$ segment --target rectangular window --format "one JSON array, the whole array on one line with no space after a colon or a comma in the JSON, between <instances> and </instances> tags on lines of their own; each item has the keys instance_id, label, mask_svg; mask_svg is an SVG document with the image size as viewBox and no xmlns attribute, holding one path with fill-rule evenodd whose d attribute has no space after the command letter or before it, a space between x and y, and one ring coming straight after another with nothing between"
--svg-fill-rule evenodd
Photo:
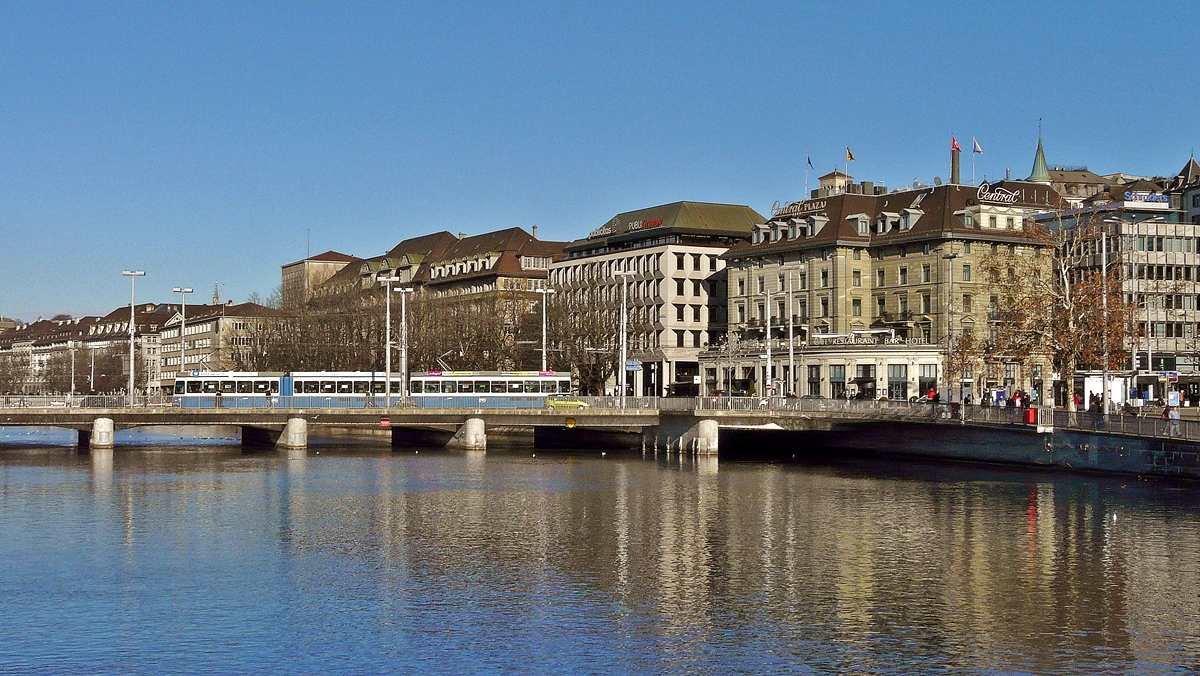
<instances>
[{"instance_id":1,"label":"rectangular window","mask_svg":"<svg viewBox=\"0 0 1200 676\"><path fill-rule=\"evenodd\" d=\"M681 279L676 280L676 295L681 297L685 295L685 280Z\"/></svg>"},{"instance_id":2,"label":"rectangular window","mask_svg":"<svg viewBox=\"0 0 1200 676\"><path fill-rule=\"evenodd\" d=\"M885 272L882 268L877 271L877 282L876 286L881 288L885 286Z\"/></svg>"},{"instance_id":3,"label":"rectangular window","mask_svg":"<svg viewBox=\"0 0 1200 676\"><path fill-rule=\"evenodd\" d=\"M803 290L807 288L807 277L806 273L800 273L799 278L799 288Z\"/></svg>"},{"instance_id":4,"label":"rectangular window","mask_svg":"<svg viewBox=\"0 0 1200 676\"><path fill-rule=\"evenodd\" d=\"M876 312L877 317L881 317L885 314L886 310L886 300L884 296L876 296L877 314Z\"/></svg>"},{"instance_id":5,"label":"rectangular window","mask_svg":"<svg viewBox=\"0 0 1200 676\"><path fill-rule=\"evenodd\" d=\"M853 252L853 260L861 260L862 258L862 250L860 249L854 249Z\"/></svg>"},{"instance_id":6,"label":"rectangular window","mask_svg":"<svg viewBox=\"0 0 1200 676\"><path fill-rule=\"evenodd\" d=\"M857 379L862 380L874 380L876 377L876 368L874 364L857 364Z\"/></svg>"},{"instance_id":7,"label":"rectangular window","mask_svg":"<svg viewBox=\"0 0 1200 676\"><path fill-rule=\"evenodd\" d=\"M693 271L701 271L701 254L692 254L693 264Z\"/></svg>"},{"instance_id":8,"label":"rectangular window","mask_svg":"<svg viewBox=\"0 0 1200 676\"><path fill-rule=\"evenodd\" d=\"M971 268L970 264L963 264L962 269L962 281L967 282L971 281Z\"/></svg>"},{"instance_id":9,"label":"rectangular window","mask_svg":"<svg viewBox=\"0 0 1200 676\"><path fill-rule=\"evenodd\" d=\"M695 304L692 308L693 322L701 322L701 306Z\"/></svg>"},{"instance_id":10,"label":"rectangular window","mask_svg":"<svg viewBox=\"0 0 1200 676\"><path fill-rule=\"evenodd\" d=\"M862 287L862 275L860 270L854 270L852 273L852 285L855 287Z\"/></svg>"},{"instance_id":11,"label":"rectangular window","mask_svg":"<svg viewBox=\"0 0 1200 676\"><path fill-rule=\"evenodd\" d=\"M675 305L676 315L676 321L680 322L684 322L684 305Z\"/></svg>"},{"instance_id":12,"label":"rectangular window","mask_svg":"<svg viewBox=\"0 0 1200 676\"><path fill-rule=\"evenodd\" d=\"M862 317L862 300L858 298L854 298L852 301L852 315L856 317Z\"/></svg>"},{"instance_id":13,"label":"rectangular window","mask_svg":"<svg viewBox=\"0 0 1200 676\"><path fill-rule=\"evenodd\" d=\"M685 270L685 254L681 253L676 253L676 260L677 264L676 269L680 271Z\"/></svg>"},{"instance_id":14,"label":"rectangular window","mask_svg":"<svg viewBox=\"0 0 1200 676\"><path fill-rule=\"evenodd\" d=\"M921 298L921 302L922 312L927 314L932 312L931 298L931 294L922 294Z\"/></svg>"},{"instance_id":15,"label":"rectangular window","mask_svg":"<svg viewBox=\"0 0 1200 676\"><path fill-rule=\"evenodd\" d=\"M962 299L962 312L969 313L973 311L972 300L972 294L963 294Z\"/></svg>"},{"instance_id":16,"label":"rectangular window","mask_svg":"<svg viewBox=\"0 0 1200 676\"><path fill-rule=\"evenodd\" d=\"M765 281L763 276L759 276L757 282L758 280L758 293L763 293L765 290Z\"/></svg>"},{"instance_id":17,"label":"rectangular window","mask_svg":"<svg viewBox=\"0 0 1200 676\"><path fill-rule=\"evenodd\" d=\"M826 289L829 285L829 270L821 270L821 287Z\"/></svg>"},{"instance_id":18,"label":"rectangular window","mask_svg":"<svg viewBox=\"0 0 1200 676\"><path fill-rule=\"evenodd\" d=\"M745 279L739 277L737 280L738 296L745 296Z\"/></svg>"},{"instance_id":19,"label":"rectangular window","mask_svg":"<svg viewBox=\"0 0 1200 676\"><path fill-rule=\"evenodd\" d=\"M685 338L687 331L677 330L675 331L676 337L676 347L685 347Z\"/></svg>"},{"instance_id":20,"label":"rectangular window","mask_svg":"<svg viewBox=\"0 0 1200 676\"><path fill-rule=\"evenodd\" d=\"M737 310L738 322L744 324L746 320L745 306L738 303Z\"/></svg>"},{"instance_id":21,"label":"rectangular window","mask_svg":"<svg viewBox=\"0 0 1200 676\"><path fill-rule=\"evenodd\" d=\"M922 269L922 283L931 283L931 266L928 264L923 264Z\"/></svg>"},{"instance_id":22,"label":"rectangular window","mask_svg":"<svg viewBox=\"0 0 1200 676\"><path fill-rule=\"evenodd\" d=\"M899 284L903 286L908 284L908 270L907 265L903 267L899 268Z\"/></svg>"},{"instance_id":23,"label":"rectangular window","mask_svg":"<svg viewBox=\"0 0 1200 676\"><path fill-rule=\"evenodd\" d=\"M713 271L717 270L718 260L717 256L713 255L714 256L709 256L709 270Z\"/></svg>"},{"instance_id":24,"label":"rectangular window","mask_svg":"<svg viewBox=\"0 0 1200 676\"><path fill-rule=\"evenodd\" d=\"M781 322L786 321L787 318L785 301L778 301L777 307L778 311L776 316L780 319Z\"/></svg>"},{"instance_id":25,"label":"rectangular window","mask_svg":"<svg viewBox=\"0 0 1200 676\"><path fill-rule=\"evenodd\" d=\"M969 254L971 251L971 242L967 241L963 243L963 253Z\"/></svg>"},{"instance_id":26,"label":"rectangular window","mask_svg":"<svg viewBox=\"0 0 1200 676\"><path fill-rule=\"evenodd\" d=\"M829 298L820 298L821 312L821 317L829 317Z\"/></svg>"},{"instance_id":27,"label":"rectangular window","mask_svg":"<svg viewBox=\"0 0 1200 676\"><path fill-rule=\"evenodd\" d=\"M908 299L906 294L900 294L898 297L899 312L902 314L909 312Z\"/></svg>"},{"instance_id":28,"label":"rectangular window","mask_svg":"<svg viewBox=\"0 0 1200 676\"><path fill-rule=\"evenodd\" d=\"M765 311L763 303L757 303L757 316L760 321L765 321Z\"/></svg>"},{"instance_id":29,"label":"rectangular window","mask_svg":"<svg viewBox=\"0 0 1200 676\"><path fill-rule=\"evenodd\" d=\"M1006 220L1006 228L1009 229L1013 229L1015 224L1015 222L1013 217L1007 217Z\"/></svg>"},{"instance_id":30,"label":"rectangular window","mask_svg":"<svg viewBox=\"0 0 1200 676\"><path fill-rule=\"evenodd\" d=\"M988 221L988 226L994 229L998 227L997 220L997 216L989 216Z\"/></svg>"},{"instance_id":31,"label":"rectangular window","mask_svg":"<svg viewBox=\"0 0 1200 676\"><path fill-rule=\"evenodd\" d=\"M798 306L798 310L800 317L801 321L805 321L807 318L807 303L805 300L801 300Z\"/></svg>"},{"instance_id":32,"label":"rectangular window","mask_svg":"<svg viewBox=\"0 0 1200 676\"><path fill-rule=\"evenodd\" d=\"M698 280L693 280L692 289L693 293L692 295L698 297L702 295L702 281Z\"/></svg>"}]
</instances>

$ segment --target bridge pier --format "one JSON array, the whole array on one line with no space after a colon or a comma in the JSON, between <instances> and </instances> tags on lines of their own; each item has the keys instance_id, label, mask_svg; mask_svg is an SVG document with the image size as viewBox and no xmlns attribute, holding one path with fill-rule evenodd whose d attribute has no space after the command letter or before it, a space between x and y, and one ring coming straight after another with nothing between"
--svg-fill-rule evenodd
<instances>
[{"instance_id":1,"label":"bridge pier","mask_svg":"<svg viewBox=\"0 0 1200 676\"><path fill-rule=\"evenodd\" d=\"M109 418L98 418L93 421L92 431L80 430L79 435L79 447L91 450L111 450L114 446L114 421Z\"/></svg>"},{"instance_id":2,"label":"bridge pier","mask_svg":"<svg viewBox=\"0 0 1200 676\"><path fill-rule=\"evenodd\" d=\"M301 450L307 448L307 420L299 417L290 417L287 422L276 443L276 447L287 450Z\"/></svg>"},{"instance_id":3,"label":"bridge pier","mask_svg":"<svg viewBox=\"0 0 1200 676\"><path fill-rule=\"evenodd\" d=\"M484 419L479 418L468 418L447 444L448 448L476 451L486 451L486 431Z\"/></svg>"},{"instance_id":4,"label":"bridge pier","mask_svg":"<svg viewBox=\"0 0 1200 676\"><path fill-rule=\"evenodd\" d=\"M691 449L697 456L714 456L718 455L719 425L716 419L701 419L681 437L680 444L683 448Z\"/></svg>"}]
</instances>

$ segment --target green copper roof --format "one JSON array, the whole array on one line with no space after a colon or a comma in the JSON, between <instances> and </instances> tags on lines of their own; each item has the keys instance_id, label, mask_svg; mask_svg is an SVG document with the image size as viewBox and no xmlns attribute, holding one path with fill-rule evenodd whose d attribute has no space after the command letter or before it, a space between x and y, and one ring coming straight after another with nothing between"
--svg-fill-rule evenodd
<instances>
[{"instance_id":1,"label":"green copper roof","mask_svg":"<svg viewBox=\"0 0 1200 676\"><path fill-rule=\"evenodd\" d=\"M1048 168L1043 149L1041 138L1039 137L1034 163L1031 175L1027 180L1033 182L1050 183L1051 179L1049 173Z\"/></svg>"}]
</instances>

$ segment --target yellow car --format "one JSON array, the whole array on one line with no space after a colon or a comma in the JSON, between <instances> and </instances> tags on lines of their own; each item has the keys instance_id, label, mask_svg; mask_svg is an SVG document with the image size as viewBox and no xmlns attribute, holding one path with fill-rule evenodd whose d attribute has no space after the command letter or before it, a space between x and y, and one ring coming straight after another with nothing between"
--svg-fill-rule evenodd
<instances>
[{"instance_id":1,"label":"yellow car","mask_svg":"<svg viewBox=\"0 0 1200 676\"><path fill-rule=\"evenodd\" d=\"M578 399L572 395L562 394L546 396L545 403L546 408L551 409L583 410L588 407L588 404Z\"/></svg>"}]
</instances>

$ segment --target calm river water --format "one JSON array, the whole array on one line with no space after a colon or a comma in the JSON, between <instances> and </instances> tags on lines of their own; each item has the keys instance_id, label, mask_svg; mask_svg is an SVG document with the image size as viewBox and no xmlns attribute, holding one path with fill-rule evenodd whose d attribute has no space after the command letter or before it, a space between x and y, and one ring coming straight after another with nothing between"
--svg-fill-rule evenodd
<instances>
[{"instance_id":1,"label":"calm river water","mask_svg":"<svg viewBox=\"0 0 1200 676\"><path fill-rule=\"evenodd\" d=\"M302 454L242 454L237 447L119 449L107 457L29 445L0 448L0 671L45 673L832 673L1192 673L1200 670L1200 492L1196 484L1145 483L1135 479L1035 473L964 466L876 462L790 465L678 461L630 456L521 452L477 454L323 446Z\"/></svg>"}]
</instances>

